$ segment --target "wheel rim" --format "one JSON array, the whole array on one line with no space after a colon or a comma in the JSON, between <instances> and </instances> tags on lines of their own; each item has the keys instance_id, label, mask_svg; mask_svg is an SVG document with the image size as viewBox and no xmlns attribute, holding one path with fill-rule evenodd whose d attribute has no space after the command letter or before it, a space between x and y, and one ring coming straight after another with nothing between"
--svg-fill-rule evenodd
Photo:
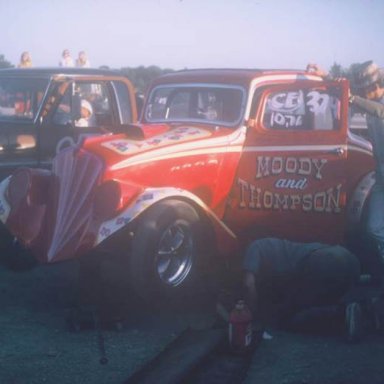
<instances>
[{"instance_id":1,"label":"wheel rim","mask_svg":"<svg viewBox=\"0 0 384 384\"><path fill-rule=\"evenodd\" d=\"M191 269L193 262L193 237L191 231L181 224L174 223L165 230L160 239L156 259L156 268L159 278L165 283L170 286L176 286L182 283L188 275Z\"/></svg>"}]
</instances>

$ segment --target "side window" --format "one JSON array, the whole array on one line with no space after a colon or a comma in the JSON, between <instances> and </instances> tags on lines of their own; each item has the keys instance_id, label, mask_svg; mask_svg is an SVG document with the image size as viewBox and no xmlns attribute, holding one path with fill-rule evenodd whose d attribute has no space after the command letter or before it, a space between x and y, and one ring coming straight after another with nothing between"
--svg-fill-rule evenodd
<instances>
[{"instance_id":1,"label":"side window","mask_svg":"<svg viewBox=\"0 0 384 384\"><path fill-rule=\"evenodd\" d=\"M87 83L77 82L75 88L75 93L80 97L81 109L81 117L75 122L75 126L85 126L96 127L112 125L113 123L113 118L110 96L106 84L97 82ZM86 110L86 109L88 109L88 114Z\"/></svg>"},{"instance_id":2,"label":"side window","mask_svg":"<svg viewBox=\"0 0 384 384\"><path fill-rule=\"evenodd\" d=\"M76 127L98 127L108 125L112 125L113 122L110 98L108 90L104 83L88 82L77 82L68 87L66 91L60 100L57 108L53 116L53 123L59 125L65 125L72 122Z\"/></svg>"},{"instance_id":3,"label":"side window","mask_svg":"<svg viewBox=\"0 0 384 384\"><path fill-rule=\"evenodd\" d=\"M48 85L48 81L37 79L30 79L26 78L20 79L0 79L0 120L30 122L35 118L42 101L43 96Z\"/></svg>"},{"instance_id":4,"label":"side window","mask_svg":"<svg viewBox=\"0 0 384 384\"><path fill-rule=\"evenodd\" d=\"M339 129L340 123L340 100L335 89L317 88L307 88L309 89L287 90L281 90L267 94L263 119L263 126L268 129L281 130L335 130Z\"/></svg>"}]
</instances>

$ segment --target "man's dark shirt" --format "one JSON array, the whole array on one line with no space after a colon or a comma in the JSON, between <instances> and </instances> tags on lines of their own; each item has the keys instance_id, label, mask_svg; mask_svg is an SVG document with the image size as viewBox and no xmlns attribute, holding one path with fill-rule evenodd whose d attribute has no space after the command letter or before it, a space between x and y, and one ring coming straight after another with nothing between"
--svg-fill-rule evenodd
<instances>
[{"instance_id":1,"label":"man's dark shirt","mask_svg":"<svg viewBox=\"0 0 384 384\"><path fill-rule=\"evenodd\" d=\"M272 238L266 238L255 241L248 249L245 255L243 266L245 270L252 272L263 280L274 278L285 278L294 277L297 273L303 260L314 251L328 246L320 243L297 243L282 239Z\"/></svg>"}]
</instances>

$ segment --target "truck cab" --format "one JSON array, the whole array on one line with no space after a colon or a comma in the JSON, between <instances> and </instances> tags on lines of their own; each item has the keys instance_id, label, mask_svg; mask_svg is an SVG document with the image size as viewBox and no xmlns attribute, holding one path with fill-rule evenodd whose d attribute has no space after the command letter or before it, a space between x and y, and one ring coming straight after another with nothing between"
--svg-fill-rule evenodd
<instances>
[{"instance_id":1,"label":"truck cab","mask_svg":"<svg viewBox=\"0 0 384 384\"><path fill-rule=\"evenodd\" d=\"M137 118L133 87L127 78L113 71L77 68L38 68L26 69L0 69L0 179L4 178L18 167L49 168L55 155L64 148L79 142L84 138L104 134L109 134L121 130L124 126L135 122ZM87 106L90 115L86 122L82 117L82 104Z\"/></svg>"}]
</instances>

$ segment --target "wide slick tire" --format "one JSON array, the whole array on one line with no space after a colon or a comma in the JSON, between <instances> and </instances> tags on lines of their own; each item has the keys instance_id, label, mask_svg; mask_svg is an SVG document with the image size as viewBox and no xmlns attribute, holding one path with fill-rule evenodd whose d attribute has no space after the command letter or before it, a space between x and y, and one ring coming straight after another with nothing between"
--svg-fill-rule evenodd
<instances>
[{"instance_id":1,"label":"wide slick tire","mask_svg":"<svg viewBox=\"0 0 384 384\"><path fill-rule=\"evenodd\" d=\"M174 200L167 200L158 203L146 211L140 219L132 240L132 244L129 269L132 286L140 296L150 300L156 297L192 293L199 274L199 265L204 257L204 226L195 208L186 202Z\"/></svg>"}]
</instances>

